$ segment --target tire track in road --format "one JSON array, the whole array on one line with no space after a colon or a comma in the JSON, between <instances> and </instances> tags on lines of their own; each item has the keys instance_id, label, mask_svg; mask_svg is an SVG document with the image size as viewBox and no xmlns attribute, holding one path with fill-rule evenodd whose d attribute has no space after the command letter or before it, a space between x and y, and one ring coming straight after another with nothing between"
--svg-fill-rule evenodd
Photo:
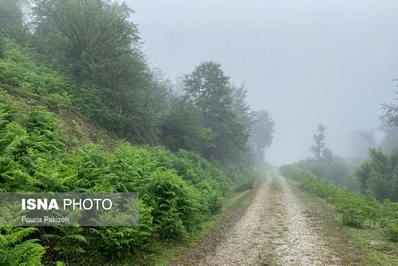
<instances>
[{"instance_id":1,"label":"tire track in road","mask_svg":"<svg viewBox=\"0 0 398 266\"><path fill-rule=\"evenodd\" d=\"M198 250L196 255L190 254L190 258L197 258L194 260L188 259L183 256L170 265L176 266L191 265L208 266L262 265L343 265L339 253L333 250L319 230L315 230L318 223L314 223L313 218L306 215L306 209L293 192L285 178L276 170L270 170L264 179L255 190L253 199L239 220L233 223L222 238L207 238L203 244L215 247L209 251ZM213 241L207 244L206 241Z\"/></svg>"}]
</instances>

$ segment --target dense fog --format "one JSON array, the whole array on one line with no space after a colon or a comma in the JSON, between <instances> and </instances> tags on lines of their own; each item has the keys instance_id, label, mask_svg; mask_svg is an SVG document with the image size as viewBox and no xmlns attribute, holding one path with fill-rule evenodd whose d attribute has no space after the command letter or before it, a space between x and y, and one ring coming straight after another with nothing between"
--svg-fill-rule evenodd
<instances>
[{"instance_id":1,"label":"dense fog","mask_svg":"<svg viewBox=\"0 0 398 266\"><path fill-rule=\"evenodd\" d=\"M398 64L397 57L398 34L397 22L398 3L394 1L356 0L349 1L339 0L316 1L304 0L265 1L261 0L239 1L215 0L191 1L175 0L165 1L143 0L127 0L134 12L132 19L138 26L144 43L143 50L152 65L160 68L174 81L204 60L209 59L221 63L226 73L237 84L244 83L248 93L248 99L254 109L267 109L276 121L274 141L266 157L273 164L291 162L309 156L316 125L322 123L327 127L326 144L332 151L343 156L351 156L357 130L374 130L379 138L382 133L377 131L380 126L381 104L394 102Z\"/></svg>"}]
</instances>

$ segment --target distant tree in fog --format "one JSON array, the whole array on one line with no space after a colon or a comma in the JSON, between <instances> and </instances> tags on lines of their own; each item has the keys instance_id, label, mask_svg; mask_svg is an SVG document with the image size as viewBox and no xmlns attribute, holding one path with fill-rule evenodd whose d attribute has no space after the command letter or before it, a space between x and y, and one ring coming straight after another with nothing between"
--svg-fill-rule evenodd
<instances>
[{"instance_id":1,"label":"distant tree in fog","mask_svg":"<svg viewBox=\"0 0 398 266\"><path fill-rule=\"evenodd\" d=\"M254 124L251 130L250 138L256 157L263 161L264 161L265 157L265 151L272 143L273 138L274 122L268 112L264 110L255 112L254 117Z\"/></svg>"},{"instance_id":2,"label":"distant tree in fog","mask_svg":"<svg viewBox=\"0 0 398 266\"><path fill-rule=\"evenodd\" d=\"M323 159L325 154L325 152L328 153L328 151L325 151L325 134L326 128L324 125L320 124L317 127L316 133L313 136L313 140L314 138L315 145L311 147L311 149L315 158L319 160Z\"/></svg>"},{"instance_id":3,"label":"distant tree in fog","mask_svg":"<svg viewBox=\"0 0 398 266\"><path fill-rule=\"evenodd\" d=\"M367 131L361 130L363 131L359 131L354 134L353 133L351 144L352 142L352 148L354 156L359 158L363 158L368 152L370 148L372 148L376 147L376 140L373 132L371 131Z\"/></svg>"}]
</instances>

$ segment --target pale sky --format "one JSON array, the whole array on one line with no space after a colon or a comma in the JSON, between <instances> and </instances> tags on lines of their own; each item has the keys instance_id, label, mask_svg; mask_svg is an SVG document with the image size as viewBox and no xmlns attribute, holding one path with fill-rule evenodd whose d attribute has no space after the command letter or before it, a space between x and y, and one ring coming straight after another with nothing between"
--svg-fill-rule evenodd
<instances>
[{"instance_id":1,"label":"pale sky","mask_svg":"<svg viewBox=\"0 0 398 266\"><path fill-rule=\"evenodd\" d=\"M362 129L375 129L380 125L381 103L394 101L397 88L394 79L398 78L398 0L287 0L198 0L194 1L180 0L127 0L128 5L135 11L131 20L138 25L144 43L143 50L151 64L159 68L173 80L193 70L196 65L204 61L211 60L221 63L226 74L237 84L244 83L248 92L249 102L254 110L265 109L270 112L276 122L274 143L266 156L273 165L291 162L308 157L313 134L317 124L322 123L327 126L327 144L336 154L350 155L350 140L353 132Z\"/></svg>"}]
</instances>

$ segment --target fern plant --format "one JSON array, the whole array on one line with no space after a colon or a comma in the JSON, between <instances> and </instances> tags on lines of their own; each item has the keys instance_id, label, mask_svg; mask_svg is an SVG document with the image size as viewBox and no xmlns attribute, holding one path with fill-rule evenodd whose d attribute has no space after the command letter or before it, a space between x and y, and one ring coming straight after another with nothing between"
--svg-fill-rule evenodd
<instances>
[{"instance_id":1,"label":"fern plant","mask_svg":"<svg viewBox=\"0 0 398 266\"><path fill-rule=\"evenodd\" d=\"M84 229L80 227L59 227L55 233L51 234L46 234L42 237L47 241L54 251L56 251L59 256L67 262L71 261L78 255L86 252L84 248L87 243L86 237L82 234L84 234Z\"/></svg>"},{"instance_id":2,"label":"fern plant","mask_svg":"<svg viewBox=\"0 0 398 266\"><path fill-rule=\"evenodd\" d=\"M0 264L7 266L19 265L28 266L34 266L41 265L41 258L45 252L45 248L39 244L37 239L24 240L28 237L37 231L37 229L32 227L26 228L20 228L8 227L6 228L2 228L0 236Z\"/></svg>"}]
</instances>

